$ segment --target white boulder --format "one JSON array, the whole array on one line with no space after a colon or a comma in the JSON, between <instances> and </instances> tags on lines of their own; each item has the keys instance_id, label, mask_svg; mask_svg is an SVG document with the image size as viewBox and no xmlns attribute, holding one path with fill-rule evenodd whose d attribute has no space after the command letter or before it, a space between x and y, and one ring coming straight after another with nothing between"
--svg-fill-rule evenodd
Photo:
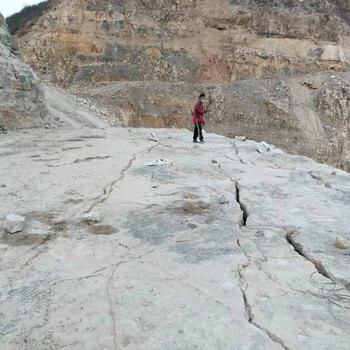
<instances>
[{"instance_id":1,"label":"white boulder","mask_svg":"<svg viewBox=\"0 0 350 350\"><path fill-rule=\"evenodd\" d=\"M336 238L335 245L338 249L345 249L349 248L349 244L345 238L340 236L339 236Z\"/></svg>"},{"instance_id":2,"label":"white boulder","mask_svg":"<svg viewBox=\"0 0 350 350\"><path fill-rule=\"evenodd\" d=\"M25 221L25 217L19 215L11 214L7 214L6 218L5 219L4 227L5 231L12 234L18 232L22 231L24 227Z\"/></svg>"}]
</instances>

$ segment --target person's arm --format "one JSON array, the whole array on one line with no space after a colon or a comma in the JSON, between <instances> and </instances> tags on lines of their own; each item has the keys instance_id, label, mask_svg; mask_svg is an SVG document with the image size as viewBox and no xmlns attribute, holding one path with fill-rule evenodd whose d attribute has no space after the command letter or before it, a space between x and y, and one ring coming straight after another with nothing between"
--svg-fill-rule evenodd
<instances>
[{"instance_id":1,"label":"person's arm","mask_svg":"<svg viewBox=\"0 0 350 350\"><path fill-rule=\"evenodd\" d=\"M196 105L196 108L199 113L202 114L206 113L206 109L205 111L204 108L203 104L202 104L198 102Z\"/></svg>"}]
</instances>

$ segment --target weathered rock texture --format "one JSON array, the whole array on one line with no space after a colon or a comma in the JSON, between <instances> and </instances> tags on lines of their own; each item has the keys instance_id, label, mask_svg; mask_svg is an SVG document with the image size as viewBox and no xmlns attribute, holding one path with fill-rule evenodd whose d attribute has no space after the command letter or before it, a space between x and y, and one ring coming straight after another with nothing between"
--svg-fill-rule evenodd
<instances>
[{"instance_id":1,"label":"weathered rock texture","mask_svg":"<svg viewBox=\"0 0 350 350\"><path fill-rule=\"evenodd\" d=\"M109 116L121 125L155 127L192 127L190 111L200 91L210 92L214 100L207 129L229 136L243 134L253 139L269 141L292 152L310 156L317 160L349 169L350 81L348 71L350 60L350 14L348 1L247 0L243 1L227 0L167 0L147 1L143 0L125 1L89 0L84 1L52 0L46 12L18 32L18 39L27 61L44 77L63 86L75 88L80 95L83 89L87 97L99 102Z\"/></svg>"},{"instance_id":2,"label":"weathered rock texture","mask_svg":"<svg viewBox=\"0 0 350 350\"><path fill-rule=\"evenodd\" d=\"M330 69L343 71L350 66L350 26L349 5L347 1L281 0L260 1L256 0L237 1L233 0L159 0L155 1L137 0L132 1L88 0L52 0L46 13L21 30L18 34L20 43L28 61L39 71L51 75L52 80L65 84L85 82L104 82L124 80L152 80L217 83L273 75L280 73L318 72Z\"/></svg>"},{"instance_id":3,"label":"weathered rock texture","mask_svg":"<svg viewBox=\"0 0 350 350\"><path fill-rule=\"evenodd\" d=\"M254 140L271 142L295 154L300 154L349 170L350 166L350 73L320 73L316 75L302 75L292 78L284 76L272 79L255 79L215 85L189 84L158 82L127 82L110 84L99 87L79 89L80 93L104 106L106 113L120 125L140 127L185 127L192 128L192 120L191 111L196 97L202 91L206 91L214 99L206 118L207 122L206 129L230 137L237 135L244 135Z\"/></svg>"},{"instance_id":4,"label":"weathered rock texture","mask_svg":"<svg viewBox=\"0 0 350 350\"><path fill-rule=\"evenodd\" d=\"M48 113L46 107L43 89L41 87L38 79L35 74L29 66L23 62L19 54L17 44L14 38L10 34L4 19L0 13L0 125L7 129L13 129L42 126L47 122Z\"/></svg>"},{"instance_id":5,"label":"weathered rock texture","mask_svg":"<svg viewBox=\"0 0 350 350\"><path fill-rule=\"evenodd\" d=\"M158 143L149 140L150 129L79 129L56 129L49 133L39 130L24 134L19 132L11 133L11 144L0 140L0 148L5 153L0 164L1 193L0 220L10 211L26 216L27 220L24 231L13 235L4 234L0 225L0 348L8 350L87 349L211 349L278 350L284 349L317 350L348 350L350 281L350 265L349 248L342 250L333 245L338 235L350 241L350 175L340 170L317 163L305 157L288 155L277 149L261 154L256 151L257 143L251 141L241 142L212 134L205 134L206 144L194 145L189 130L157 129ZM147 166L160 159L167 161L163 166ZM88 213L99 220L86 220ZM24 188L23 181L31 184Z\"/></svg>"}]
</instances>

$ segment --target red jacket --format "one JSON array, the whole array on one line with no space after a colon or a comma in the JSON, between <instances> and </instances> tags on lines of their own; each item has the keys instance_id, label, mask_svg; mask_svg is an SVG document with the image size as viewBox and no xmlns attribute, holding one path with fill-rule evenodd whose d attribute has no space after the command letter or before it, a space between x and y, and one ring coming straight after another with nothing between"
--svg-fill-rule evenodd
<instances>
[{"instance_id":1,"label":"red jacket","mask_svg":"<svg viewBox=\"0 0 350 350\"><path fill-rule=\"evenodd\" d=\"M193 114L193 121L196 122L203 122L204 120L204 113L206 112L204 109L204 107L202 101L201 102L200 98L194 107Z\"/></svg>"}]
</instances>

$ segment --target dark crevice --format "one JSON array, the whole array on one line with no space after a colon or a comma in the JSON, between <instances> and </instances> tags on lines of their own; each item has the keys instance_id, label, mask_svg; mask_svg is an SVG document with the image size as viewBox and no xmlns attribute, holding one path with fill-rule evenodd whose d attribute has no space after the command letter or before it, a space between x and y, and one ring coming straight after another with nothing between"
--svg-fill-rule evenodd
<instances>
[{"instance_id":1,"label":"dark crevice","mask_svg":"<svg viewBox=\"0 0 350 350\"><path fill-rule=\"evenodd\" d=\"M244 289L241 285L240 289L241 289L244 305L248 321L250 324L262 331L274 342L278 344L285 350L291 350L284 344L283 340L273 333L257 324L254 320L254 316L252 310L252 308L248 301L248 299L246 293L246 289L248 288ZM240 271L238 269L238 273L239 275L241 280L244 281L244 277Z\"/></svg>"},{"instance_id":2,"label":"dark crevice","mask_svg":"<svg viewBox=\"0 0 350 350\"><path fill-rule=\"evenodd\" d=\"M288 243L292 245L295 251L301 256L312 263L320 274L329 279L333 281L334 281L334 279L326 269L320 261L310 256L304 252L302 245L298 243L294 240L292 236L297 231L293 231L286 234L286 239Z\"/></svg>"},{"instance_id":3,"label":"dark crevice","mask_svg":"<svg viewBox=\"0 0 350 350\"><path fill-rule=\"evenodd\" d=\"M249 215L249 214L245 205L241 202L240 195L240 191L238 183L236 181L235 185L236 189L236 200L239 205L242 212L243 218L242 216L242 221L240 225L242 228L242 226L246 226Z\"/></svg>"},{"instance_id":4,"label":"dark crevice","mask_svg":"<svg viewBox=\"0 0 350 350\"><path fill-rule=\"evenodd\" d=\"M267 335L273 342L277 343L285 350L290 350L284 343L282 339L281 339L277 336L266 329L261 327L254 322L253 321L249 323L253 324L253 325L258 328L267 334Z\"/></svg>"}]
</instances>

